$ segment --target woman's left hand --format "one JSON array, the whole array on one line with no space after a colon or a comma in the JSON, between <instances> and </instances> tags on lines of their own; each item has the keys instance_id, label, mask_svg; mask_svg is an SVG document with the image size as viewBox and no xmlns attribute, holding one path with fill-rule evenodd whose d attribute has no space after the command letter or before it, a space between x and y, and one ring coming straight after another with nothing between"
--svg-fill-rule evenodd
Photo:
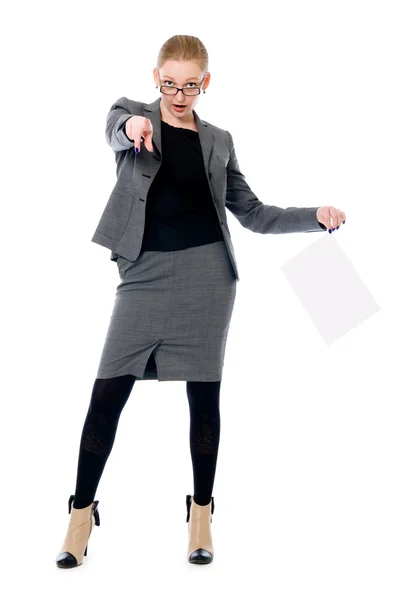
<instances>
[{"instance_id":1,"label":"woman's left hand","mask_svg":"<svg viewBox=\"0 0 401 600\"><path fill-rule=\"evenodd\" d=\"M340 225L345 222L346 218L344 212L332 206L323 206L318 208L316 212L316 217L319 223L325 225L330 233L336 229L339 229Z\"/></svg>"}]
</instances>

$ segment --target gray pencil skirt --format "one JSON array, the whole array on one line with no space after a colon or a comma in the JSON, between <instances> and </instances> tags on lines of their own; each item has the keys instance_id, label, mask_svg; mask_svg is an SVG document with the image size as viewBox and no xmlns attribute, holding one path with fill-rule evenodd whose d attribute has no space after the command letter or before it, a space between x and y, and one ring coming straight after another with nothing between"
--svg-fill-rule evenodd
<instances>
[{"instance_id":1,"label":"gray pencil skirt","mask_svg":"<svg viewBox=\"0 0 401 600\"><path fill-rule=\"evenodd\" d=\"M119 255L117 262L121 282L117 286L115 301L98 367L96 378L109 378L128 374L135 375L137 379L148 380L218 381L222 379L226 342L235 300L237 281L223 240L209 244L172 251L143 251L134 262Z\"/></svg>"}]
</instances>

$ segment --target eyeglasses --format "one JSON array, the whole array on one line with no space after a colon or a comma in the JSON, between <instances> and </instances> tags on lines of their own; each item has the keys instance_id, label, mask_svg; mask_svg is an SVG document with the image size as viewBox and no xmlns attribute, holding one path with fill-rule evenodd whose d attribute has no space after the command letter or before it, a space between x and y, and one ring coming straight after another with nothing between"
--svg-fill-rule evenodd
<instances>
[{"instance_id":1,"label":"eyeglasses","mask_svg":"<svg viewBox=\"0 0 401 600\"><path fill-rule=\"evenodd\" d=\"M184 95L189 96L200 95L201 91L200 87L185 88L179 88L175 86L167 86L163 85L161 86L160 87L160 92L169 95L175 95L179 92L177 91L182 91ZM200 86L201 86L204 80L205 76L204 76L201 81ZM159 81L160 79L160 72L159 74Z\"/></svg>"},{"instance_id":2,"label":"eyeglasses","mask_svg":"<svg viewBox=\"0 0 401 600\"><path fill-rule=\"evenodd\" d=\"M189 96L199 95L201 91L199 87L185 88L180 88L173 86L168 86L162 85L160 88L160 92L163 93L170 95L175 95L179 92L177 91L182 91L184 95Z\"/></svg>"}]
</instances>

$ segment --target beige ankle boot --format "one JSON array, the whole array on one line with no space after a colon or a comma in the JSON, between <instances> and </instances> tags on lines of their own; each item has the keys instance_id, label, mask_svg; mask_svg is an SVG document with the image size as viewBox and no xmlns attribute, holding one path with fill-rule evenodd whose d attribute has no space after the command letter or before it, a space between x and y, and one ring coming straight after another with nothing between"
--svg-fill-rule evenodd
<instances>
[{"instance_id":1,"label":"beige ankle boot","mask_svg":"<svg viewBox=\"0 0 401 600\"><path fill-rule=\"evenodd\" d=\"M214 511L214 497L212 496L211 501L208 505L204 506L199 505L194 501L193 496L187 494L186 499L187 511L188 533L189 537L187 554L188 562L198 564L207 564L213 561L214 551L211 530L212 515Z\"/></svg>"},{"instance_id":2,"label":"beige ankle boot","mask_svg":"<svg viewBox=\"0 0 401 600\"><path fill-rule=\"evenodd\" d=\"M83 561L83 556L87 556L87 546L90 535L95 525L100 525L100 518L97 506L100 501L94 501L85 508L77 509L72 506L75 495L71 495L69 499L69 512L71 515L67 533L62 547L59 554L56 559L57 566L63 568L71 568L81 565Z\"/></svg>"}]
</instances>

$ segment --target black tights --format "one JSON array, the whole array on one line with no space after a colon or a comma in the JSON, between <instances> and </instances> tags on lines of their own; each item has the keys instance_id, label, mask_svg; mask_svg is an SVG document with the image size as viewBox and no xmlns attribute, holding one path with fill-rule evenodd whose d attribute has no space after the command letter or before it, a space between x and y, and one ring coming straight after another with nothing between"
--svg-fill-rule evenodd
<instances>
[{"instance_id":1,"label":"black tights","mask_svg":"<svg viewBox=\"0 0 401 600\"><path fill-rule=\"evenodd\" d=\"M74 508L84 508L94 501L97 488L107 460L113 446L120 415L129 397L136 378L132 374L106 379L95 379L90 404L83 428L80 445L74 504ZM220 435L220 418L219 401L221 381L211 382L197 382L189 381L186 385L190 414L190 449L193 469L194 489L194 499L197 504L206 505L211 499L215 475Z\"/></svg>"}]
</instances>

